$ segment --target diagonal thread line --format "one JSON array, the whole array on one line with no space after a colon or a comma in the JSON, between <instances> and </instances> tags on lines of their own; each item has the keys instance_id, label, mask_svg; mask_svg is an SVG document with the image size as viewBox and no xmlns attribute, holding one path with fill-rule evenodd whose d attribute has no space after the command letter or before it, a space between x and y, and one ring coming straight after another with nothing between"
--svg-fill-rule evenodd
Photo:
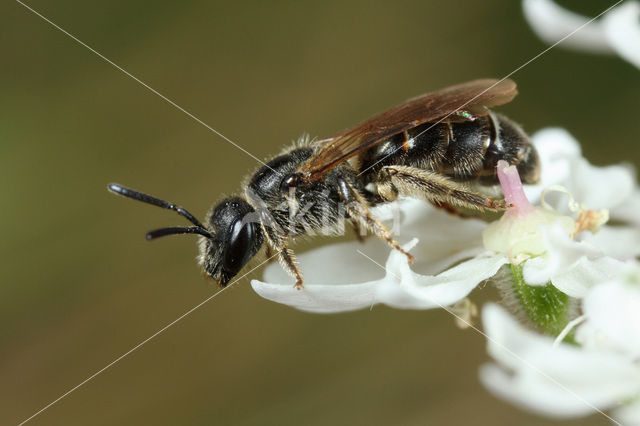
<instances>
[{"instance_id":1,"label":"diagonal thread line","mask_svg":"<svg viewBox=\"0 0 640 426\"><path fill-rule=\"evenodd\" d=\"M51 25L81 45L86 48L117 69L171 105L211 131L260 163L270 168L266 163L246 150L236 143L182 107L123 68L94 49L73 35L50 20L26 4L19 0L15 0L21 5Z\"/></svg>"},{"instance_id":2,"label":"diagonal thread line","mask_svg":"<svg viewBox=\"0 0 640 426\"><path fill-rule=\"evenodd\" d=\"M78 384L42 408L26 419L19 423L19 426L23 425L49 408L91 380L135 351L145 344L177 323L223 292L267 262L274 258L277 253L262 262L240 277L236 279L219 291L210 296L169 323L127 351L99 370L94 373Z\"/></svg>"},{"instance_id":3,"label":"diagonal thread line","mask_svg":"<svg viewBox=\"0 0 640 426\"><path fill-rule=\"evenodd\" d=\"M511 76L543 55L556 46L572 36L579 31L621 3L624 0L618 0L618 1L588 21L584 23L569 33L553 44L522 64L514 70L509 73L495 83L466 102L462 104L457 108L412 138L416 139L423 134L445 120L452 115L466 106L485 93ZM402 148L402 146L399 146L387 155L365 169L361 171L358 175L359 176L366 172Z\"/></svg>"},{"instance_id":4,"label":"diagonal thread line","mask_svg":"<svg viewBox=\"0 0 640 426\"><path fill-rule=\"evenodd\" d=\"M525 365L549 380L556 385L581 401L619 426L623 425L618 422L586 400L561 383L538 368L530 362L524 359L518 355L509 348L493 339L465 319L458 315L449 308L432 299L428 299L433 303L443 309L457 319L483 336L489 341L500 347ZM390 271L385 267L358 249L357 252L384 270L392 275L401 282L401 278L397 276L394 272Z\"/></svg>"},{"instance_id":5,"label":"diagonal thread line","mask_svg":"<svg viewBox=\"0 0 640 426\"><path fill-rule=\"evenodd\" d=\"M110 64L161 98L234 146L265 166L271 168L262 161L179 105L133 75L50 20L20 0L15 0L21 5L54 27ZM275 256L269 258L248 272L188 311L107 365L23 421L18 425L23 425L41 413L127 356L169 328L236 283ZM462 108L493 87L506 79L538 58L619 4L623 1L620 0L602 12L532 58L491 86L462 105L458 109ZM445 310L481 334L489 339L484 333L445 307L441 306ZM619 424L610 417L587 402L582 400L587 404L615 423ZM415 137L419 136L452 114L452 112ZM581 399L570 390L563 386L552 378L546 376L564 389ZM363 253L358 250L358 252L376 264L384 269L385 268ZM385 157L360 173L360 175L386 158ZM509 349L504 348L516 357ZM535 367L529 364L534 370Z\"/></svg>"}]
</instances>

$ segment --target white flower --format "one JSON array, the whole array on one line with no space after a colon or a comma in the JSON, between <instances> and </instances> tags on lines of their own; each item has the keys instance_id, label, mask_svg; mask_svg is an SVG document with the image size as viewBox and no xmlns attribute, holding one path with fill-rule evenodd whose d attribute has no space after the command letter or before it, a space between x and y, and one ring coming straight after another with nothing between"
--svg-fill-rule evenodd
<instances>
[{"instance_id":1,"label":"white flower","mask_svg":"<svg viewBox=\"0 0 640 426\"><path fill-rule=\"evenodd\" d=\"M583 232L578 236L578 240L584 240L608 255L617 259L626 260L640 257L640 192L635 183L635 176L631 166L617 165L601 167L593 166L582 156L579 144L566 130L559 128L548 128L536 132L531 139L541 158L542 168L541 181L539 185L525 185L524 189L528 199L534 204L540 204L543 191L548 188L558 186L565 188L567 193L571 193L577 203L595 210L608 209L611 219L621 223L615 226L603 226L597 233ZM566 214L570 212L566 195L558 192L545 195L545 202L556 211Z\"/></svg>"},{"instance_id":2,"label":"white flower","mask_svg":"<svg viewBox=\"0 0 640 426\"><path fill-rule=\"evenodd\" d=\"M529 285L545 285L549 282L564 293L576 298L583 297L588 289L603 278L615 276L623 264L618 260L605 256L601 250L587 242L575 240L574 237L586 229L599 229L608 218L607 210L599 212L587 210L570 199L572 205L571 209L580 214L577 221L568 216L563 215L548 207L535 207L529 203L515 167L501 160L498 164L498 174L507 202L513 205L499 220L491 223L483 233L485 247L505 256L508 262L514 265L524 264L522 270L524 281Z\"/></svg>"},{"instance_id":3,"label":"white flower","mask_svg":"<svg viewBox=\"0 0 640 426\"><path fill-rule=\"evenodd\" d=\"M538 151L542 166L541 182L537 185L525 185L525 192L530 202L534 204L540 204L543 191L548 188L555 186L562 186L573 196L578 203L595 210L609 209L612 217L617 219L618 209L631 201L634 196L634 191L638 191L635 185L635 177L631 166L615 165L602 167L594 166L583 157L579 143L563 128L546 128L532 134L532 142ZM552 194L545 196L545 200L553 209L562 213L568 213L566 197L559 193L555 196Z\"/></svg>"},{"instance_id":4,"label":"white flower","mask_svg":"<svg viewBox=\"0 0 640 426\"><path fill-rule=\"evenodd\" d=\"M590 414L598 410L612 409L615 418L625 424L640 424L640 269L635 265L635 277L628 274L628 266L624 278L599 284L588 291L582 306L585 321L576 330L576 340L581 346L566 343L554 344L553 339L523 328L504 310L496 305L485 306L483 313L484 328L488 338L488 353L499 363L483 366L480 372L481 381L496 395L529 410L554 417L572 417Z\"/></svg>"},{"instance_id":5,"label":"white flower","mask_svg":"<svg viewBox=\"0 0 640 426\"><path fill-rule=\"evenodd\" d=\"M485 224L478 220L463 220L415 200L407 200L401 203L403 210L412 213L404 222L401 233L421 237L422 244L416 246L418 240L414 239L404 246L417 258L410 268L406 256L394 250L389 254L388 246L371 237L363 244L347 242L330 245L304 253L298 257L305 277L305 286L303 290L294 290L292 281L278 265L270 265L265 272L266 282L253 280L252 285L255 291L263 297L307 311L320 312L339 312L365 308L380 303L399 308L426 309L449 306L463 299L481 282L493 276L505 262L504 257L492 255L481 247L480 233ZM467 258L471 259L450 267L456 263Z\"/></svg>"},{"instance_id":6,"label":"white flower","mask_svg":"<svg viewBox=\"0 0 640 426\"><path fill-rule=\"evenodd\" d=\"M528 260L523 267L523 278L530 285L543 285L550 281L553 285L564 293L575 298L583 298L588 289L605 279L616 277L624 263L612 257L603 255L603 252L587 242L573 240L559 227L544 227L540 229L546 250L544 255Z\"/></svg>"},{"instance_id":7,"label":"white flower","mask_svg":"<svg viewBox=\"0 0 640 426\"><path fill-rule=\"evenodd\" d=\"M424 309L451 305L463 299L481 282L493 276L504 263L517 263L532 257L525 265L525 275L532 283L543 284L550 280L562 291L579 298L601 277L613 274L620 266L614 259L603 257L603 253L624 259L633 258L640 248L640 225L620 227L612 231L605 225L596 235L584 230L575 239L570 235L575 221L556 213L545 213L550 219L532 223L535 237L524 242L531 252L515 260L513 244L508 251L482 241L487 222L476 219L461 219L420 201L407 199L395 204L383 206L373 211L379 217L390 217L392 208L399 208L403 214L397 239L405 243L417 238L419 243L410 243L416 261L410 268L404 256L389 250L385 244L372 236L363 244L356 242L334 244L300 254L298 258L305 280L305 288L301 291L293 289L293 282L277 264L267 266L263 281L253 280L251 285L258 294L268 299L308 311L323 312L336 312L360 309L380 303L399 308ZM528 198L539 203L545 186L561 185L575 195L576 203L600 209L611 209L612 216L616 210L634 196L634 184L632 172L624 166L594 167L581 156L579 145L565 130L547 129L534 134L533 139L542 161L542 184L524 188ZM511 232L498 232L495 240L510 244L528 231L516 224ZM555 209L562 208L567 211L567 196L546 195L545 200ZM601 184L603 178L618 187L617 193ZM553 225L557 219L566 223L560 227L538 225ZM624 234L624 239L616 238L616 234ZM531 250L532 241L537 245Z\"/></svg>"},{"instance_id":8,"label":"white flower","mask_svg":"<svg viewBox=\"0 0 640 426\"><path fill-rule=\"evenodd\" d=\"M550 44L556 43L574 31L572 35L562 41L560 46L597 53L616 53L640 69L640 23L638 19L640 15L640 4L636 1L628 1L614 8L595 21L587 24L590 19L565 9L550 0L523 0L523 8L525 17L536 34L544 41Z\"/></svg>"},{"instance_id":9,"label":"white flower","mask_svg":"<svg viewBox=\"0 0 640 426\"><path fill-rule=\"evenodd\" d=\"M621 277L616 280L606 280L589 291L584 300L582 308L586 321L577 329L576 340L586 348L593 349L602 349L627 354L630 358L640 362L640 267L626 266L621 273Z\"/></svg>"}]
</instances>

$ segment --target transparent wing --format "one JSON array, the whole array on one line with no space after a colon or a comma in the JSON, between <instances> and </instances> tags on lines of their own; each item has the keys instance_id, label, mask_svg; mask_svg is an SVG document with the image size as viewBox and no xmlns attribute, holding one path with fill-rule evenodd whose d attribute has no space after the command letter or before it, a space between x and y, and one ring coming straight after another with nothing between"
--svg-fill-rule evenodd
<instances>
[{"instance_id":1,"label":"transparent wing","mask_svg":"<svg viewBox=\"0 0 640 426\"><path fill-rule=\"evenodd\" d=\"M369 119L354 128L340 133L317 143L320 147L309 160L299 166L298 171L306 182L320 179L328 171L350 158L371 148L381 142L398 133L425 123L444 121L453 122L469 120L469 114L476 117L488 114L488 107L500 105L510 102L517 94L516 84L511 80L482 79L465 83L422 95L409 100Z\"/></svg>"}]
</instances>

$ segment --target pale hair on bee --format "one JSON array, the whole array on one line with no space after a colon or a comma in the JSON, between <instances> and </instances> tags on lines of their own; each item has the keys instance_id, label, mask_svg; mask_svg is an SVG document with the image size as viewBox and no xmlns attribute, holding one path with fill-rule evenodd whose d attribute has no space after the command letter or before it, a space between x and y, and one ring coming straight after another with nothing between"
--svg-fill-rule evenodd
<instances>
[{"instance_id":1,"label":"pale hair on bee","mask_svg":"<svg viewBox=\"0 0 640 426\"><path fill-rule=\"evenodd\" d=\"M344 231L345 221L361 236L365 230L384 240L390 247L401 252L412 262L413 257L401 248L386 225L371 213L371 208L404 197L423 199L452 213L465 209L484 211L499 211L508 208L504 200L485 195L498 184L496 165L501 160L516 166L524 183L536 183L541 175L538 156L527 135L518 124L488 108L510 102L517 95L516 84L508 79L498 80L487 79L472 81L413 98L367 120L355 127L324 139L313 139L305 134L244 179L242 195L226 197L213 206L202 224L187 210L174 204L116 184L110 184L108 189L116 194L175 211L194 225L163 228L147 233L148 240L168 235L199 234L199 263L206 274L224 287L264 246L276 255L282 266L294 279L296 288L303 289L303 275L288 244L290 238L321 233L336 234Z\"/></svg>"}]
</instances>

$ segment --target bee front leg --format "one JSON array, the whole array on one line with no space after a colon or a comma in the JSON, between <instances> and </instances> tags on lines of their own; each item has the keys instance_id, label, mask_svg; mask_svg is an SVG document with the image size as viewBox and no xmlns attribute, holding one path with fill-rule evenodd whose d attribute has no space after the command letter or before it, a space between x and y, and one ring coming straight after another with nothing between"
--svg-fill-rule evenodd
<instances>
[{"instance_id":1,"label":"bee front leg","mask_svg":"<svg viewBox=\"0 0 640 426\"><path fill-rule=\"evenodd\" d=\"M286 246L286 235L281 234L271 227L262 225L269 251L277 254L279 262L289 275L296 279L295 288L298 289L303 289L303 281L302 274L299 268L293 251Z\"/></svg>"},{"instance_id":2,"label":"bee front leg","mask_svg":"<svg viewBox=\"0 0 640 426\"><path fill-rule=\"evenodd\" d=\"M433 202L446 204L473 209L483 209L495 211L504 210L508 207L504 200L495 200L476 192L471 191L458 183L440 174L414 167L404 166L386 166L380 172L381 178L378 184L378 191L383 198L388 198L386 194L394 195L398 194L423 199Z\"/></svg>"},{"instance_id":3,"label":"bee front leg","mask_svg":"<svg viewBox=\"0 0 640 426\"><path fill-rule=\"evenodd\" d=\"M350 218L362 224L374 234L385 241L392 247L407 256L409 263L414 262L414 257L403 249L400 246L396 240L392 238L392 234L386 225L370 214L367 201L354 186L345 179L339 177L338 182L341 197L346 206L346 211Z\"/></svg>"},{"instance_id":4,"label":"bee front leg","mask_svg":"<svg viewBox=\"0 0 640 426\"><path fill-rule=\"evenodd\" d=\"M265 254L269 263L273 263L275 261L274 257L276 253L274 251L270 244L266 244L265 250Z\"/></svg>"}]
</instances>

